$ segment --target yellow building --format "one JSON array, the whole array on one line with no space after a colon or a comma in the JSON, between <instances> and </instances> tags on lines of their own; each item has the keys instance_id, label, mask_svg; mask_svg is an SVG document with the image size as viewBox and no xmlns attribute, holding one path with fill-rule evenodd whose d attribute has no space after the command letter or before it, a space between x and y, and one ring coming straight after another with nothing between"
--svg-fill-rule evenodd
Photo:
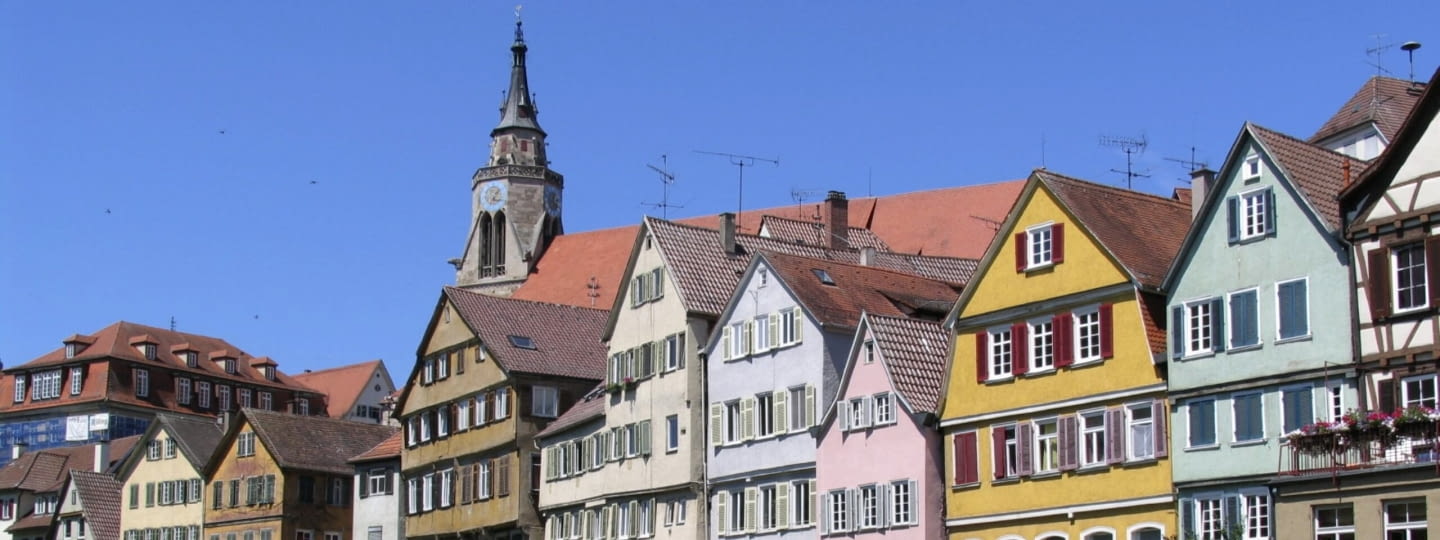
<instances>
[{"instance_id":1,"label":"yellow building","mask_svg":"<svg viewBox=\"0 0 1440 540\"><path fill-rule=\"evenodd\" d=\"M173 540L200 540L204 519L202 470L214 451L222 435L219 425L214 420L167 414L160 414L141 437L135 448L114 474L122 485L120 530L126 540L142 540L149 537L164 538L160 531L168 531Z\"/></svg>"},{"instance_id":2,"label":"yellow building","mask_svg":"<svg viewBox=\"0 0 1440 540\"><path fill-rule=\"evenodd\" d=\"M363 453L393 434L397 428L311 416L303 416L246 408L232 421L203 470L204 536L210 540L356 540L352 522L351 481L354 469L346 460Z\"/></svg>"},{"instance_id":3,"label":"yellow building","mask_svg":"<svg viewBox=\"0 0 1440 540\"><path fill-rule=\"evenodd\" d=\"M1163 295L1157 290L1188 229L1191 209L1184 203L1037 170L1033 173L948 320L955 337L940 425L946 437L947 477L946 525L952 540L1073 540L1158 539L1175 533L1175 521L1166 435L1164 352Z\"/></svg>"}]
</instances>

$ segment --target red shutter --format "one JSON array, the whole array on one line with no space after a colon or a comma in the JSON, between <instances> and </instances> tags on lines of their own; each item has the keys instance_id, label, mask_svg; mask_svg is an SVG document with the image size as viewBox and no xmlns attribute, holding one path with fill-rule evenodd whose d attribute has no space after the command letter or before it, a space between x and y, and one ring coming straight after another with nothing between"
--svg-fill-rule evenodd
<instances>
[{"instance_id":1,"label":"red shutter","mask_svg":"<svg viewBox=\"0 0 1440 540\"><path fill-rule=\"evenodd\" d=\"M1389 257L1388 248L1379 248L1371 251L1367 254L1369 275L1366 285L1372 320L1383 320L1391 314L1391 306Z\"/></svg>"},{"instance_id":2,"label":"red shutter","mask_svg":"<svg viewBox=\"0 0 1440 540\"><path fill-rule=\"evenodd\" d=\"M1099 308L1100 342L1101 358L1111 358L1114 356L1113 345L1113 304L1102 304Z\"/></svg>"},{"instance_id":3,"label":"red shutter","mask_svg":"<svg viewBox=\"0 0 1440 540\"><path fill-rule=\"evenodd\" d=\"M1053 351L1056 369L1070 366L1073 362L1073 341L1071 329L1072 313L1065 312L1057 314L1053 317L1052 326Z\"/></svg>"},{"instance_id":4,"label":"red shutter","mask_svg":"<svg viewBox=\"0 0 1440 540\"><path fill-rule=\"evenodd\" d=\"M1012 373L1017 377L1025 374L1028 370L1028 343L1026 336L1027 324L1023 322L1012 324L1011 335L1012 365Z\"/></svg>"},{"instance_id":5,"label":"red shutter","mask_svg":"<svg viewBox=\"0 0 1440 540\"><path fill-rule=\"evenodd\" d=\"M958 434L954 436L954 485L966 485L978 482L977 432L972 431Z\"/></svg>"},{"instance_id":6,"label":"red shutter","mask_svg":"<svg viewBox=\"0 0 1440 540\"><path fill-rule=\"evenodd\" d=\"M1059 459L1060 471L1068 471L1076 469L1078 464L1077 445L1077 420L1074 414L1060 417L1058 421L1058 434L1060 454Z\"/></svg>"},{"instance_id":7,"label":"red shutter","mask_svg":"<svg viewBox=\"0 0 1440 540\"><path fill-rule=\"evenodd\" d=\"M1052 260L1054 264L1061 264L1064 260L1064 232L1063 223L1056 223L1051 227L1052 235Z\"/></svg>"},{"instance_id":8,"label":"red shutter","mask_svg":"<svg viewBox=\"0 0 1440 540\"><path fill-rule=\"evenodd\" d=\"M994 467L994 478L999 479L1005 478L1007 466L1005 448L1005 429L1002 427L992 427L992 459Z\"/></svg>"},{"instance_id":9,"label":"red shutter","mask_svg":"<svg viewBox=\"0 0 1440 540\"><path fill-rule=\"evenodd\" d=\"M1015 234L1015 259L1017 272L1022 272L1026 269L1028 261L1027 258L1027 241L1026 234L1022 232Z\"/></svg>"},{"instance_id":10,"label":"red shutter","mask_svg":"<svg viewBox=\"0 0 1440 540\"><path fill-rule=\"evenodd\" d=\"M1016 424L1017 446L1017 462L1015 468L1019 476L1029 476L1033 471L1033 431L1032 424L1028 422L1021 422Z\"/></svg>"},{"instance_id":11,"label":"red shutter","mask_svg":"<svg viewBox=\"0 0 1440 540\"><path fill-rule=\"evenodd\" d=\"M1164 401L1162 400L1155 400L1152 404L1152 423L1154 431L1153 437L1155 446L1155 457L1160 458L1168 456L1168 437L1166 428L1167 422L1167 418Z\"/></svg>"},{"instance_id":12,"label":"red shutter","mask_svg":"<svg viewBox=\"0 0 1440 540\"><path fill-rule=\"evenodd\" d=\"M988 351L987 344L988 332L982 329L975 334L976 346L976 356L977 382L982 383L988 379L989 364L988 359Z\"/></svg>"},{"instance_id":13,"label":"red shutter","mask_svg":"<svg viewBox=\"0 0 1440 540\"><path fill-rule=\"evenodd\" d=\"M1125 459L1126 454L1125 447L1125 411L1121 408L1113 408L1106 411L1106 446L1109 464L1115 464L1122 463Z\"/></svg>"},{"instance_id":14,"label":"red shutter","mask_svg":"<svg viewBox=\"0 0 1440 540\"><path fill-rule=\"evenodd\" d=\"M1425 241L1426 270L1429 299L1429 305L1432 309L1440 305L1440 236L1430 236Z\"/></svg>"}]
</instances>

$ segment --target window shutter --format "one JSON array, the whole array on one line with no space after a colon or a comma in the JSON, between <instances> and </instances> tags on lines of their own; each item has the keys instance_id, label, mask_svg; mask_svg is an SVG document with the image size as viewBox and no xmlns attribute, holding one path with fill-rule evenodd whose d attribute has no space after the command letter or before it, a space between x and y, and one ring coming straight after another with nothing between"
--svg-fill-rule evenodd
<instances>
[{"instance_id":1,"label":"window shutter","mask_svg":"<svg viewBox=\"0 0 1440 540\"><path fill-rule=\"evenodd\" d=\"M1228 235L1228 242L1233 245L1239 241L1238 199L1235 195L1226 198L1227 225Z\"/></svg>"},{"instance_id":2,"label":"window shutter","mask_svg":"<svg viewBox=\"0 0 1440 540\"><path fill-rule=\"evenodd\" d=\"M1432 309L1440 305L1440 236L1430 236L1425 241L1426 272L1429 300L1429 305Z\"/></svg>"},{"instance_id":3,"label":"window shutter","mask_svg":"<svg viewBox=\"0 0 1440 540\"><path fill-rule=\"evenodd\" d=\"M991 427L992 443L992 457L994 478L999 479L1005 477L1007 467L1005 449L1005 437L1004 428L999 426Z\"/></svg>"},{"instance_id":4,"label":"window shutter","mask_svg":"<svg viewBox=\"0 0 1440 540\"><path fill-rule=\"evenodd\" d=\"M723 405L719 404L712 404L710 414L711 442L712 446L719 446L723 440Z\"/></svg>"},{"instance_id":5,"label":"window shutter","mask_svg":"<svg viewBox=\"0 0 1440 540\"><path fill-rule=\"evenodd\" d=\"M1366 290L1369 301L1372 320L1383 320L1389 316L1392 310L1392 300L1390 280L1389 250L1383 247L1371 251L1367 254L1369 275L1366 284ZM1434 266L1427 264L1427 273Z\"/></svg>"},{"instance_id":6,"label":"window shutter","mask_svg":"<svg viewBox=\"0 0 1440 540\"><path fill-rule=\"evenodd\" d=\"M849 402L844 400L837 400L835 403L836 414L838 423L842 432L849 431L851 418L850 417L850 413Z\"/></svg>"},{"instance_id":7,"label":"window shutter","mask_svg":"<svg viewBox=\"0 0 1440 540\"><path fill-rule=\"evenodd\" d=\"M744 493L744 527L746 532L755 532L756 505L758 492L758 488L754 487L746 487Z\"/></svg>"},{"instance_id":8,"label":"window shutter","mask_svg":"<svg viewBox=\"0 0 1440 540\"><path fill-rule=\"evenodd\" d=\"M1171 358L1178 359L1182 357L1184 353L1184 336L1185 332L1184 307L1180 305L1172 307L1169 325L1171 332Z\"/></svg>"},{"instance_id":9,"label":"window shutter","mask_svg":"<svg viewBox=\"0 0 1440 540\"><path fill-rule=\"evenodd\" d=\"M1077 452L1077 435L1076 431L1077 421L1075 415L1065 415L1058 419L1059 467L1061 471L1068 471L1076 469L1078 461Z\"/></svg>"},{"instance_id":10,"label":"window shutter","mask_svg":"<svg viewBox=\"0 0 1440 540\"><path fill-rule=\"evenodd\" d=\"M1031 422L1020 422L1016 424L1017 448L1017 461L1015 468L1019 476L1029 476L1033 471L1033 431Z\"/></svg>"},{"instance_id":11,"label":"window shutter","mask_svg":"<svg viewBox=\"0 0 1440 540\"><path fill-rule=\"evenodd\" d=\"M800 308L796 307L791 310L789 314L793 317L794 341L797 344L803 341L804 318L803 313Z\"/></svg>"},{"instance_id":12,"label":"window shutter","mask_svg":"<svg viewBox=\"0 0 1440 540\"><path fill-rule=\"evenodd\" d=\"M1014 238L1015 250L1015 254L1016 272L1023 272L1027 266L1027 233L1021 232L1015 234Z\"/></svg>"},{"instance_id":13,"label":"window shutter","mask_svg":"<svg viewBox=\"0 0 1440 540\"><path fill-rule=\"evenodd\" d=\"M368 497L369 493L368 488L368 473L362 472L358 475L360 476L359 487L359 497L364 498Z\"/></svg>"},{"instance_id":14,"label":"window shutter","mask_svg":"<svg viewBox=\"0 0 1440 540\"><path fill-rule=\"evenodd\" d=\"M1377 382L1377 400L1378 410L1384 412L1394 411L1398 408L1397 391L1397 382L1394 378Z\"/></svg>"},{"instance_id":15,"label":"window shutter","mask_svg":"<svg viewBox=\"0 0 1440 540\"><path fill-rule=\"evenodd\" d=\"M788 416L789 405L788 400L789 394L788 390L782 388L777 390L772 393L773 408L772 415L772 424L773 429L776 434L782 434L787 432L789 428L789 414Z\"/></svg>"},{"instance_id":16,"label":"window shutter","mask_svg":"<svg viewBox=\"0 0 1440 540\"><path fill-rule=\"evenodd\" d=\"M730 326L725 326L722 331L722 335L720 343L721 360L728 360L732 358L731 349L732 339L732 331Z\"/></svg>"},{"instance_id":17,"label":"window shutter","mask_svg":"<svg viewBox=\"0 0 1440 540\"><path fill-rule=\"evenodd\" d=\"M1108 456L1107 462L1111 465L1121 463L1125 460L1126 453L1125 446L1125 411L1121 408L1107 409L1106 430L1106 445Z\"/></svg>"},{"instance_id":18,"label":"window shutter","mask_svg":"<svg viewBox=\"0 0 1440 540\"><path fill-rule=\"evenodd\" d=\"M1224 301L1220 298L1210 299L1211 313L1211 338L1212 350L1216 352L1221 352L1225 350L1225 322Z\"/></svg>"},{"instance_id":19,"label":"window shutter","mask_svg":"<svg viewBox=\"0 0 1440 540\"><path fill-rule=\"evenodd\" d=\"M1293 281L1281 285L1278 292L1281 305L1281 325L1280 334L1282 338L1302 336L1309 333L1308 320L1306 281ZM1432 291L1436 288L1432 287Z\"/></svg>"},{"instance_id":20,"label":"window shutter","mask_svg":"<svg viewBox=\"0 0 1440 540\"><path fill-rule=\"evenodd\" d=\"M1071 322L1073 316L1068 312L1056 314L1052 320L1052 337L1054 361L1057 369L1069 366L1073 363Z\"/></svg>"},{"instance_id":21,"label":"window shutter","mask_svg":"<svg viewBox=\"0 0 1440 540\"><path fill-rule=\"evenodd\" d=\"M1155 457L1160 458L1168 456L1168 442L1167 415L1164 401L1157 399L1152 402L1152 424L1154 432L1152 438L1154 443ZM1210 422L1214 422L1213 414Z\"/></svg>"},{"instance_id":22,"label":"window shutter","mask_svg":"<svg viewBox=\"0 0 1440 540\"><path fill-rule=\"evenodd\" d=\"M1178 519L1181 531L1181 538L1195 538L1193 519L1193 499L1181 499L1179 505L1179 514Z\"/></svg>"},{"instance_id":23,"label":"window shutter","mask_svg":"<svg viewBox=\"0 0 1440 540\"><path fill-rule=\"evenodd\" d=\"M911 479L908 483L908 491L910 495L908 499L908 511L909 519L908 524L919 524L919 508L918 501L920 497L920 493L918 490L918 481Z\"/></svg>"},{"instance_id":24,"label":"window shutter","mask_svg":"<svg viewBox=\"0 0 1440 540\"><path fill-rule=\"evenodd\" d=\"M644 420L639 423L639 437L640 454L643 456L649 456L651 453L651 420Z\"/></svg>"},{"instance_id":25,"label":"window shutter","mask_svg":"<svg viewBox=\"0 0 1440 540\"><path fill-rule=\"evenodd\" d=\"M1271 237L1276 237L1278 228L1277 215L1278 217L1278 211L1276 207L1276 197L1274 189L1266 190L1266 225L1267 227L1266 236Z\"/></svg>"},{"instance_id":26,"label":"window shutter","mask_svg":"<svg viewBox=\"0 0 1440 540\"><path fill-rule=\"evenodd\" d=\"M805 392L804 415L807 428L812 427L816 424L815 413L815 389L813 385L806 385Z\"/></svg>"},{"instance_id":27,"label":"window shutter","mask_svg":"<svg viewBox=\"0 0 1440 540\"><path fill-rule=\"evenodd\" d=\"M819 497L821 503L819 507L811 510L819 513L821 517L820 522L820 531L822 535L828 534L832 529L831 495L827 492Z\"/></svg>"},{"instance_id":28,"label":"window shutter","mask_svg":"<svg viewBox=\"0 0 1440 540\"><path fill-rule=\"evenodd\" d=\"M775 521L777 529L784 529L788 527L789 523L788 507L789 503L789 482L781 482L776 485L775 491L776 503L776 517Z\"/></svg>"},{"instance_id":29,"label":"window shutter","mask_svg":"<svg viewBox=\"0 0 1440 540\"><path fill-rule=\"evenodd\" d=\"M1229 495L1224 498L1224 507L1222 519L1226 530L1241 530L1244 526L1244 521L1242 517L1240 500L1239 496L1233 495Z\"/></svg>"},{"instance_id":30,"label":"window shutter","mask_svg":"<svg viewBox=\"0 0 1440 540\"><path fill-rule=\"evenodd\" d=\"M954 473L954 480L956 485L964 485L978 482L978 432L973 431L954 435L954 457L953 461ZM917 497L918 493L914 492L912 487L912 498Z\"/></svg>"},{"instance_id":31,"label":"window shutter","mask_svg":"<svg viewBox=\"0 0 1440 540\"><path fill-rule=\"evenodd\" d=\"M1113 343L1113 304L1101 304L1098 311L1100 331L1100 350L1102 358L1111 358L1114 356Z\"/></svg>"},{"instance_id":32,"label":"window shutter","mask_svg":"<svg viewBox=\"0 0 1440 540\"><path fill-rule=\"evenodd\" d=\"M1064 223L1056 223L1051 226L1052 242L1052 260L1053 264L1059 264L1064 262Z\"/></svg>"},{"instance_id":33,"label":"window shutter","mask_svg":"<svg viewBox=\"0 0 1440 540\"><path fill-rule=\"evenodd\" d=\"M1012 365L1012 374L1017 377L1025 374L1028 370L1028 348L1029 344L1026 336L1027 324L1022 322L1012 324L1011 337Z\"/></svg>"},{"instance_id":34,"label":"window shutter","mask_svg":"<svg viewBox=\"0 0 1440 540\"><path fill-rule=\"evenodd\" d=\"M989 374L988 343L988 331L981 329L975 333L976 351L976 377L977 383L984 383L988 378Z\"/></svg>"},{"instance_id":35,"label":"window shutter","mask_svg":"<svg viewBox=\"0 0 1440 540\"><path fill-rule=\"evenodd\" d=\"M756 420L755 410L756 400L753 398L743 398L741 401L741 420L743 431L743 439L748 440L753 439L755 435L755 418Z\"/></svg>"}]
</instances>

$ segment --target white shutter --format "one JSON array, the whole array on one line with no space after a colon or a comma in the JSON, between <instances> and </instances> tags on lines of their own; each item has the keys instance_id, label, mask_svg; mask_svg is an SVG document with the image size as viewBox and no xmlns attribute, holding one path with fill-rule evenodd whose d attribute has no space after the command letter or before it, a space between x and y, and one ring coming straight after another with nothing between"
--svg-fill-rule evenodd
<instances>
[{"instance_id":1,"label":"white shutter","mask_svg":"<svg viewBox=\"0 0 1440 540\"><path fill-rule=\"evenodd\" d=\"M726 491L721 491L717 493L716 510L716 516L717 532L722 535L728 532L727 527L729 519L730 492Z\"/></svg>"},{"instance_id":2,"label":"white shutter","mask_svg":"<svg viewBox=\"0 0 1440 540\"><path fill-rule=\"evenodd\" d=\"M918 482L911 479L908 483L909 496L908 505L909 524L918 524L918 503L919 497L918 486Z\"/></svg>"},{"instance_id":3,"label":"white shutter","mask_svg":"<svg viewBox=\"0 0 1440 540\"><path fill-rule=\"evenodd\" d=\"M756 402L754 398L742 398L741 403L741 424L743 429L742 438L746 440L754 439L755 429L755 417L754 410Z\"/></svg>"},{"instance_id":4,"label":"white shutter","mask_svg":"<svg viewBox=\"0 0 1440 540\"><path fill-rule=\"evenodd\" d=\"M720 350L722 360L728 360L733 357L731 348L732 340L733 340L732 331L730 326L725 326L722 331L722 335L719 348Z\"/></svg>"},{"instance_id":5,"label":"white shutter","mask_svg":"<svg viewBox=\"0 0 1440 540\"><path fill-rule=\"evenodd\" d=\"M780 333L781 326L779 322L780 313L770 313L767 318L768 330L768 338L772 349L777 344L784 342Z\"/></svg>"},{"instance_id":6,"label":"white shutter","mask_svg":"<svg viewBox=\"0 0 1440 540\"><path fill-rule=\"evenodd\" d=\"M781 482L776 485L776 501L775 505L776 513L776 517L775 521L777 529L784 529L788 527L789 515L789 482Z\"/></svg>"},{"instance_id":7,"label":"white shutter","mask_svg":"<svg viewBox=\"0 0 1440 540\"><path fill-rule=\"evenodd\" d=\"M804 408L805 428L813 427L816 423L815 400L815 388L812 384L805 387L805 399Z\"/></svg>"},{"instance_id":8,"label":"white shutter","mask_svg":"<svg viewBox=\"0 0 1440 540\"><path fill-rule=\"evenodd\" d=\"M821 505L817 508L813 508L812 512L820 512L820 531L822 535L829 533L833 526L832 519L832 513L830 512L831 500L831 495L828 493L818 496Z\"/></svg>"},{"instance_id":9,"label":"white shutter","mask_svg":"<svg viewBox=\"0 0 1440 540\"><path fill-rule=\"evenodd\" d=\"M757 506L758 488L754 487L749 487L744 489L744 527L746 532L753 533L756 529L756 512Z\"/></svg>"},{"instance_id":10,"label":"white shutter","mask_svg":"<svg viewBox=\"0 0 1440 540\"><path fill-rule=\"evenodd\" d=\"M772 426L775 434L782 434L787 432L788 428L788 391L783 388L772 393L773 408L772 415Z\"/></svg>"},{"instance_id":11,"label":"white shutter","mask_svg":"<svg viewBox=\"0 0 1440 540\"><path fill-rule=\"evenodd\" d=\"M802 334L804 318L802 310L801 311L798 307L791 310L791 316L793 317L794 333L795 337L794 342L798 344L802 341Z\"/></svg>"}]
</instances>

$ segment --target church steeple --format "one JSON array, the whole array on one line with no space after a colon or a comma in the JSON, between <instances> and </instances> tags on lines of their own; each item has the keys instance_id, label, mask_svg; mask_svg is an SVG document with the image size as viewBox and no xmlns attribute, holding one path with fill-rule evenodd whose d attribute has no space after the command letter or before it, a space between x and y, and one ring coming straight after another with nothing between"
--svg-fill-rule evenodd
<instances>
[{"instance_id":1,"label":"church steeple","mask_svg":"<svg viewBox=\"0 0 1440 540\"><path fill-rule=\"evenodd\" d=\"M501 118L499 123L492 133L492 137L505 130L515 128L531 129L539 132L543 137L544 131L540 127L536 118L538 111L535 106L533 95L529 91L526 67L526 55L528 48L524 41L523 32L523 22L517 17L515 31L515 40L511 47L513 61L511 70L510 85L500 108Z\"/></svg>"}]
</instances>

